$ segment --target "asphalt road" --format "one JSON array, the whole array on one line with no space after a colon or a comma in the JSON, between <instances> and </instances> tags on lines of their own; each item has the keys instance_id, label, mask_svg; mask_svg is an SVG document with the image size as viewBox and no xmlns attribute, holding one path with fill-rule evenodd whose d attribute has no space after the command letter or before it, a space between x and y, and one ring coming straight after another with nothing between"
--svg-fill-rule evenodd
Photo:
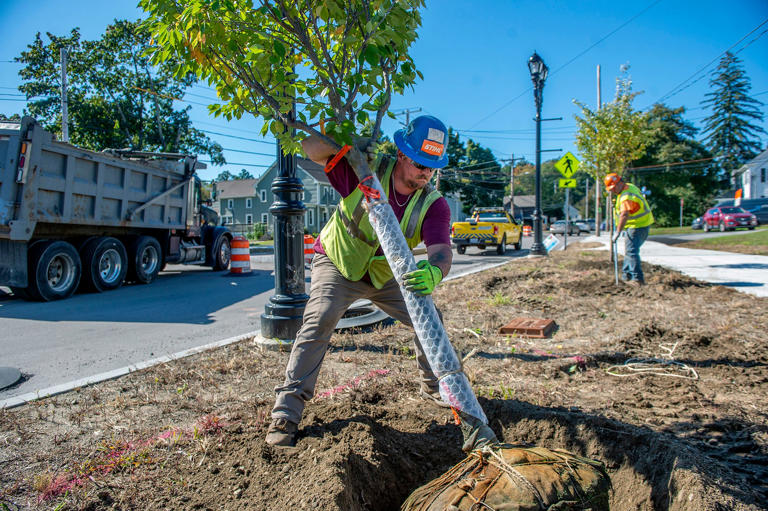
<instances>
[{"instance_id":1,"label":"asphalt road","mask_svg":"<svg viewBox=\"0 0 768 511\"><path fill-rule=\"evenodd\" d=\"M274 263L261 256L252 258L252 274L247 277L234 277L225 272L214 272L206 268L169 265L151 285L126 285L117 290L100 294L77 294L66 300L44 303L24 301L13 296L7 288L0 288L0 366L18 369L24 377L20 383L0 391L0 408L7 399L45 391L54 387L145 363L149 360L167 356L260 330L260 317L269 298L274 292ZM454 253L454 264L448 278L454 278L482 268L505 263L509 258L527 256L528 250L515 251L510 247L504 256L497 255L494 248L483 251L471 247L464 256ZM530 246L531 238L524 238L524 247Z\"/></svg>"}]
</instances>

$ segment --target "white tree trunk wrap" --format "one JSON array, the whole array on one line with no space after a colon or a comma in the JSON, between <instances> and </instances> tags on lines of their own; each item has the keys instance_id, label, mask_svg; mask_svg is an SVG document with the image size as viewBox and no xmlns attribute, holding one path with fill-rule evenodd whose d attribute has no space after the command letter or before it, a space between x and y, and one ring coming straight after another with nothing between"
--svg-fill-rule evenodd
<instances>
[{"instance_id":1,"label":"white tree trunk wrap","mask_svg":"<svg viewBox=\"0 0 768 511\"><path fill-rule=\"evenodd\" d=\"M447 336L430 295L423 296L406 290L403 286L403 275L417 269L414 256L407 244L396 217L376 176L365 180L365 185L378 191L382 199L367 202L369 218L378 238L386 258L400 287L416 333L422 345L431 368L438 378L440 395L443 400L455 409L472 416L487 424L487 419L472 389L467 377L462 370L461 364Z\"/></svg>"}]
</instances>

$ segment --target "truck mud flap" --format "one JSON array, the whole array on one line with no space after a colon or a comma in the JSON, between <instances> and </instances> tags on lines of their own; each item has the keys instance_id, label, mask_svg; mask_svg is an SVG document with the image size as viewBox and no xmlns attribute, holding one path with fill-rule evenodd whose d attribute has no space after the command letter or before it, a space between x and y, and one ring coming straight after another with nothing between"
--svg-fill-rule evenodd
<instances>
[{"instance_id":1,"label":"truck mud flap","mask_svg":"<svg viewBox=\"0 0 768 511\"><path fill-rule=\"evenodd\" d=\"M14 287L24 288L28 286L27 266L27 243L0 239L0 285Z\"/></svg>"}]
</instances>

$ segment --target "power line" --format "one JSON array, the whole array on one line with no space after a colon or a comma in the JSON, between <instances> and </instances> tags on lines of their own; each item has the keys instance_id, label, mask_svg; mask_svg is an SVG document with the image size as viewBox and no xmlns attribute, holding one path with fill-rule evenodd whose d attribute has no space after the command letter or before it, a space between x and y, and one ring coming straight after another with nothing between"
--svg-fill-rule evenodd
<instances>
[{"instance_id":1,"label":"power line","mask_svg":"<svg viewBox=\"0 0 768 511\"><path fill-rule=\"evenodd\" d=\"M201 132L225 137L243 140L266 144L273 145L277 142L269 142L250 138L242 137L234 135L230 135L222 133L206 130L200 130Z\"/></svg>"},{"instance_id":2,"label":"power line","mask_svg":"<svg viewBox=\"0 0 768 511\"><path fill-rule=\"evenodd\" d=\"M266 168L271 167L271 164L269 165L254 164L244 163L240 163L226 162L225 165L241 166L252 167ZM206 163L213 163L213 161L209 160L197 160Z\"/></svg>"},{"instance_id":3,"label":"power line","mask_svg":"<svg viewBox=\"0 0 768 511\"><path fill-rule=\"evenodd\" d=\"M668 99L681 92L695 83L703 79L705 75L697 79L693 82L683 87L688 81L692 79L700 73L706 70L712 64L720 59L723 55L731 50L768 22L768 18L756 27L746 34L742 38L727 49L719 54L704 66L695 72L656 101L653 104L660 103ZM765 31L752 41L746 46L742 50L751 44L765 33Z\"/></svg>"},{"instance_id":4,"label":"power line","mask_svg":"<svg viewBox=\"0 0 768 511\"><path fill-rule=\"evenodd\" d=\"M552 76L566 67L614 34L651 8L663 0L657 0L635 15L615 29L581 52L551 73ZM471 126L472 128L501 111L518 99L533 89L532 85L529 87L519 94L488 115L484 117Z\"/></svg>"},{"instance_id":5,"label":"power line","mask_svg":"<svg viewBox=\"0 0 768 511\"><path fill-rule=\"evenodd\" d=\"M243 150L228 148L222 148L222 150L241 153L256 155L272 157L272 158L276 158L276 154L255 152Z\"/></svg>"}]
</instances>

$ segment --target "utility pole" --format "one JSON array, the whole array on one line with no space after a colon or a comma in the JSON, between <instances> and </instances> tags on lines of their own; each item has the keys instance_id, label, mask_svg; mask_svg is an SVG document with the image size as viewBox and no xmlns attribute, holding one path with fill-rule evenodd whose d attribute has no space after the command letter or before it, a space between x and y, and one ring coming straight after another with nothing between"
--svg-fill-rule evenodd
<instances>
[{"instance_id":1,"label":"utility pole","mask_svg":"<svg viewBox=\"0 0 768 511\"><path fill-rule=\"evenodd\" d=\"M60 50L61 68L61 111L62 119L61 123L62 139L63 142L69 142L68 121L68 110L67 87L67 61L68 53L66 48L62 47Z\"/></svg>"},{"instance_id":2,"label":"utility pole","mask_svg":"<svg viewBox=\"0 0 768 511\"><path fill-rule=\"evenodd\" d=\"M596 236L600 236L600 182L599 184L600 176L600 164L598 161L597 166L597 173L595 179L595 226L596 224L595 232ZM597 110L599 111L602 105L601 100L601 69L600 65L597 65Z\"/></svg>"},{"instance_id":3,"label":"utility pole","mask_svg":"<svg viewBox=\"0 0 768 511\"><path fill-rule=\"evenodd\" d=\"M518 161L526 159L523 157L515 158L513 153L511 159L499 159L500 162L510 162L510 209L512 217L515 218L515 213L514 196L515 198L514 189L514 177L515 161Z\"/></svg>"},{"instance_id":4,"label":"utility pole","mask_svg":"<svg viewBox=\"0 0 768 511\"><path fill-rule=\"evenodd\" d=\"M408 108L400 110L402 111L396 112L393 114L396 116L403 115L404 113L405 117L405 121L404 126L407 126L410 122L410 114L413 113L421 112L423 108L419 107L419 108L407 109Z\"/></svg>"}]
</instances>

